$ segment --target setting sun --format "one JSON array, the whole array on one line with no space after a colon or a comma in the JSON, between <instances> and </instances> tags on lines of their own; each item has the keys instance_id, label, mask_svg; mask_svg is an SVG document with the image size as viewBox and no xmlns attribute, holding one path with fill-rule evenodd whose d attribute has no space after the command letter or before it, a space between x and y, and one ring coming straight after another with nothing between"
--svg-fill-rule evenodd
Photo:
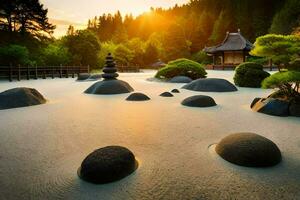
<instances>
[{"instance_id":1,"label":"setting sun","mask_svg":"<svg viewBox=\"0 0 300 200\"><path fill-rule=\"evenodd\" d=\"M72 24L79 29L85 28L87 24L87 20L95 16L99 16L105 13L114 13L119 10L122 14L122 15L129 14L136 16L150 10L151 7L157 7L168 8L176 4L180 5L189 1L187 0L91 0L87 1L83 0L79 0L75 3L71 0L43 0L41 1L49 11L49 17L51 22L57 26L54 36L60 36L66 33L68 26Z\"/></svg>"}]
</instances>

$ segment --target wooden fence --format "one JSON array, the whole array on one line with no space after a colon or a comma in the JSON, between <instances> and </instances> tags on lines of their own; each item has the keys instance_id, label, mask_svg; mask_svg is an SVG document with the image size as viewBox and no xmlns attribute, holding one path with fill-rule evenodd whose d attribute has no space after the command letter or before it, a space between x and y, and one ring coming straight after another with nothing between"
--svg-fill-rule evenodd
<instances>
[{"instance_id":1,"label":"wooden fence","mask_svg":"<svg viewBox=\"0 0 300 200\"><path fill-rule=\"evenodd\" d=\"M67 78L71 77L73 78L80 73L89 73L89 66L37 66L33 67L29 66L0 66L0 79L6 79L10 81L17 80L19 81L23 79L28 79L26 80L42 78L45 79L49 77L53 79L57 77L60 78Z\"/></svg>"}]
</instances>

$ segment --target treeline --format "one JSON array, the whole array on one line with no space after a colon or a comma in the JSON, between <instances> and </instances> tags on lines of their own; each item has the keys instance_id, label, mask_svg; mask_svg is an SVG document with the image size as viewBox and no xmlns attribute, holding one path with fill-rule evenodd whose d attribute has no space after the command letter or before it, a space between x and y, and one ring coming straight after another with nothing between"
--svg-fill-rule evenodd
<instances>
[{"instance_id":1,"label":"treeline","mask_svg":"<svg viewBox=\"0 0 300 200\"><path fill-rule=\"evenodd\" d=\"M188 3L181 6L176 5L170 9L154 8L147 12L136 17L129 15L122 16L119 12L112 14L104 14L89 20L87 29L82 31L76 31L74 27L70 26L66 36L55 40L51 35L55 27L48 22L47 9L37 0L0 0L0 65L11 63L57 65L61 64L68 65L89 65L96 68L104 65L104 59L108 52L112 52L120 65L131 65L148 66L160 59L166 62L182 57L189 58L199 62L211 62L201 50L206 46L215 45L223 40L227 31L234 32L241 28L241 33L253 43L257 37L268 33L287 34L299 31L300 23L300 1L296 0L192 0Z\"/></svg>"}]
</instances>

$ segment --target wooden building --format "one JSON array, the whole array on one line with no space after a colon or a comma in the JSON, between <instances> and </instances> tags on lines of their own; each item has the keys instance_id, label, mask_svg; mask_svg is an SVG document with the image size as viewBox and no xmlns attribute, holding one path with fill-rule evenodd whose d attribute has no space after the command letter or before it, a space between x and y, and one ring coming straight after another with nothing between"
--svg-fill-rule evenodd
<instances>
[{"instance_id":1,"label":"wooden building","mask_svg":"<svg viewBox=\"0 0 300 200\"><path fill-rule=\"evenodd\" d=\"M227 34L223 42L220 44L216 46L210 47L205 47L204 50L208 55L213 57L213 66L212 64L213 69L216 67L220 67L224 69L226 67L234 67L246 61L246 59L253 47L254 47L253 44L243 37L239 30L237 33L231 33L227 32Z\"/></svg>"}]
</instances>

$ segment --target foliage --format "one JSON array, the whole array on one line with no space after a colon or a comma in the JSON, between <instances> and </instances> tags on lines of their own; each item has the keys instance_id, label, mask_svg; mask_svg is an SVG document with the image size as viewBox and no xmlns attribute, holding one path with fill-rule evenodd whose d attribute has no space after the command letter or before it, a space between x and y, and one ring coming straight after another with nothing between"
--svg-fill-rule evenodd
<instances>
[{"instance_id":1,"label":"foliage","mask_svg":"<svg viewBox=\"0 0 300 200\"><path fill-rule=\"evenodd\" d=\"M160 69L155 76L156 78L163 79L170 79L176 76L186 76L191 78L192 79L205 78L207 73L206 72L203 66L200 64L191 60L185 59L178 59L168 63L166 67Z\"/></svg>"},{"instance_id":2,"label":"foliage","mask_svg":"<svg viewBox=\"0 0 300 200\"><path fill-rule=\"evenodd\" d=\"M106 65L105 64L106 58L109 52L110 53L114 55L115 53L115 51L118 46L119 45L117 45L112 42L105 42L101 44L101 50L98 55L98 63L101 69L102 68Z\"/></svg>"},{"instance_id":3,"label":"foliage","mask_svg":"<svg viewBox=\"0 0 300 200\"><path fill-rule=\"evenodd\" d=\"M300 95L299 91L300 87L300 72L298 71L285 71L283 72L278 72L265 79L261 85L265 88L279 88L279 92L284 95L290 100L300 99Z\"/></svg>"},{"instance_id":4,"label":"foliage","mask_svg":"<svg viewBox=\"0 0 300 200\"><path fill-rule=\"evenodd\" d=\"M247 59L247 62L251 62L263 65L265 65L269 63L269 59L264 57L249 56Z\"/></svg>"},{"instance_id":5,"label":"foliage","mask_svg":"<svg viewBox=\"0 0 300 200\"><path fill-rule=\"evenodd\" d=\"M66 65L70 62L71 58L71 56L68 51L68 49L61 44L59 43L58 43L49 44L49 45L43 49L42 54L42 60L44 65L53 66Z\"/></svg>"},{"instance_id":6,"label":"foliage","mask_svg":"<svg viewBox=\"0 0 300 200\"><path fill-rule=\"evenodd\" d=\"M299 18L300 14L300 1L298 0L286 0L284 5L282 8L275 16L271 27L270 30L271 33L284 34L290 34L293 30L295 28L298 26L300 26L300 22Z\"/></svg>"},{"instance_id":7,"label":"foliage","mask_svg":"<svg viewBox=\"0 0 300 200\"><path fill-rule=\"evenodd\" d=\"M93 69L99 67L98 60L98 54L100 50L100 44L98 39L94 33L88 30L80 30L82 31L78 31L73 35L69 35L65 36L62 40L63 44L67 47L69 51L72 56L71 60L71 64L76 65L88 65Z\"/></svg>"},{"instance_id":8,"label":"foliage","mask_svg":"<svg viewBox=\"0 0 300 200\"><path fill-rule=\"evenodd\" d=\"M48 18L47 16L48 10L43 7L43 4L40 3L39 0L14 0L10 1L4 0L0 0L0 30L11 32L18 32L22 34L29 33L37 37L43 37L48 34L51 34L55 28L52 24L48 22Z\"/></svg>"},{"instance_id":9,"label":"foliage","mask_svg":"<svg viewBox=\"0 0 300 200\"><path fill-rule=\"evenodd\" d=\"M257 88L261 87L261 84L264 79L270 76L270 74L269 73L264 71L262 65L255 63L248 62L241 64L236 68L234 77L234 81L237 86L244 87L252 87Z\"/></svg>"},{"instance_id":10,"label":"foliage","mask_svg":"<svg viewBox=\"0 0 300 200\"><path fill-rule=\"evenodd\" d=\"M250 53L250 54L255 56L268 57L266 58L271 59L277 64L281 64L285 65L291 61L292 60L299 56L300 48L300 37L295 35L289 35L285 36L283 35L267 34L269 35L262 36L258 38L257 39L255 43L255 47Z\"/></svg>"},{"instance_id":11,"label":"foliage","mask_svg":"<svg viewBox=\"0 0 300 200\"><path fill-rule=\"evenodd\" d=\"M191 61L192 60L199 63L206 65L207 64L211 64L212 62L212 57L208 56L207 53L205 53L204 51L200 51L192 55Z\"/></svg>"},{"instance_id":12,"label":"foliage","mask_svg":"<svg viewBox=\"0 0 300 200\"><path fill-rule=\"evenodd\" d=\"M114 55L118 65L128 66L132 60L134 56L134 52L126 47L125 45L121 44L116 48Z\"/></svg>"},{"instance_id":13,"label":"foliage","mask_svg":"<svg viewBox=\"0 0 300 200\"><path fill-rule=\"evenodd\" d=\"M30 64L29 55L28 49L26 47L18 45L10 45L8 46L0 47L0 61L1 65L11 65L16 66L20 64L21 65L25 65Z\"/></svg>"},{"instance_id":14,"label":"foliage","mask_svg":"<svg viewBox=\"0 0 300 200\"><path fill-rule=\"evenodd\" d=\"M133 38L125 44L128 49L132 51L133 51L133 57L131 61L132 64L136 65L143 66L145 62L144 58L145 52L145 42L143 41L139 38Z\"/></svg>"},{"instance_id":15,"label":"foliage","mask_svg":"<svg viewBox=\"0 0 300 200\"><path fill-rule=\"evenodd\" d=\"M144 57L144 62L146 65L150 65L157 61L159 58L159 53L158 48L154 45L150 43L149 43L146 48L145 50Z\"/></svg>"},{"instance_id":16,"label":"foliage","mask_svg":"<svg viewBox=\"0 0 300 200\"><path fill-rule=\"evenodd\" d=\"M296 59L288 64L287 67L288 70L291 71L300 71L300 58Z\"/></svg>"}]
</instances>

